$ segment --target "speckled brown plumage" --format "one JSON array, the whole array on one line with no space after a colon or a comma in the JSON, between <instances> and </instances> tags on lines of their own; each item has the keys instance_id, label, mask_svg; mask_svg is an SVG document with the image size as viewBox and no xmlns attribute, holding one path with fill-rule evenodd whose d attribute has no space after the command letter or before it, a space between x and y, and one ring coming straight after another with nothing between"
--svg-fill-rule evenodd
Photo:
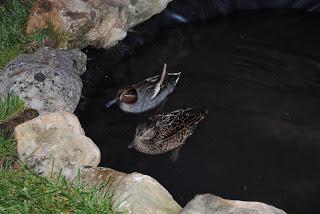
<instances>
[{"instance_id":1,"label":"speckled brown plumage","mask_svg":"<svg viewBox=\"0 0 320 214\"><path fill-rule=\"evenodd\" d=\"M188 108L190 109L180 109L172 112L156 115L150 118L149 119L147 127L143 130L137 130L134 147L137 151L148 154L159 154L167 152L175 149L183 145L186 139L191 136L198 123L206 117L208 113L206 110ZM152 133L152 137L145 139L147 138L138 136L143 134L146 130Z\"/></svg>"}]
</instances>

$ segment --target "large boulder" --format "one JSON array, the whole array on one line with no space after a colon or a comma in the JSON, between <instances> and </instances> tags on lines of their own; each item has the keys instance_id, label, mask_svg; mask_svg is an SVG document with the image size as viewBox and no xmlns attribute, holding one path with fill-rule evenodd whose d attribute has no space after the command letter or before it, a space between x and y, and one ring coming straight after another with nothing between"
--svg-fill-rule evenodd
<instances>
[{"instance_id":1,"label":"large boulder","mask_svg":"<svg viewBox=\"0 0 320 214\"><path fill-rule=\"evenodd\" d=\"M249 202L233 200L227 200L211 194L201 194L203 195L198 195L185 206L181 213L184 214L286 214L285 212L272 206L263 203L257 202Z\"/></svg>"},{"instance_id":2,"label":"large boulder","mask_svg":"<svg viewBox=\"0 0 320 214\"><path fill-rule=\"evenodd\" d=\"M167 190L160 184L156 180L149 176L138 173L132 173L118 179L114 182L112 187L113 193L113 203L116 204L116 208L115 208L117 212L126 212L134 214L175 214L180 213L181 209L180 205L175 201Z\"/></svg>"},{"instance_id":3,"label":"large boulder","mask_svg":"<svg viewBox=\"0 0 320 214\"><path fill-rule=\"evenodd\" d=\"M15 129L15 136L17 143L17 149L19 158L26 162L27 166L44 175L49 176L60 172L61 170L63 174L65 169L72 167L76 168L84 165L91 166L96 166L99 164L101 155L99 149L85 134L76 116L68 112L58 111L60 112L51 113L38 117L19 125Z\"/></svg>"},{"instance_id":4,"label":"large boulder","mask_svg":"<svg viewBox=\"0 0 320 214\"><path fill-rule=\"evenodd\" d=\"M48 27L50 22L52 26L52 31L51 38L57 42L57 46L61 48L82 48L91 45L100 48L107 48L115 45L117 42L125 37L128 29L146 20L165 9L167 5L171 0L85 0L54 0L37 0L33 6L28 19L26 30L29 33L34 32L36 30Z\"/></svg>"},{"instance_id":5,"label":"large boulder","mask_svg":"<svg viewBox=\"0 0 320 214\"><path fill-rule=\"evenodd\" d=\"M86 69L86 55L78 50L56 50L45 47L40 49L33 54L24 54L20 56L8 65L4 70L0 72L0 97L5 97L12 92L16 94L26 102L29 107L38 110L40 114L62 110L70 112L73 112L77 106L81 95L82 85L80 75L84 73Z\"/></svg>"}]
</instances>

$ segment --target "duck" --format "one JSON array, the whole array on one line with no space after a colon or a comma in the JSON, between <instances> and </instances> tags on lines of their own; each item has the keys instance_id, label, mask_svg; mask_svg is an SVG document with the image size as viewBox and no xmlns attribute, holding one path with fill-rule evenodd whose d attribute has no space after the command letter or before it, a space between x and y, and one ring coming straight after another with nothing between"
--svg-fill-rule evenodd
<instances>
[{"instance_id":1,"label":"duck","mask_svg":"<svg viewBox=\"0 0 320 214\"><path fill-rule=\"evenodd\" d=\"M106 103L106 108L109 108L115 104L119 104L119 107L122 111L130 113L140 113L148 111L155 108L160 105L164 103L169 95L173 92L180 78L181 72L175 73L167 73L167 65L165 62L161 75L151 77L132 85L124 87L118 90L116 98L111 101Z\"/></svg>"},{"instance_id":2,"label":"duck","mask_svg":"<svg viewBox=\"0 0 320 214\"><path fill-rule=\"evenodd\" d=\"M155 115L149 118L145 121L137 126L135 136L132 142L128 145L129 149L133 148L137 151L145 154L149 154L153 155L162 154L176 149L176 153L174 153L172 159L176 160L179 150L184 144L188 138L192 135L198 124L200 122L206 118L208 114L208 111L202 108L197 107L195 108L179 109L174 111Z\"/></svg>"}]
</instances>

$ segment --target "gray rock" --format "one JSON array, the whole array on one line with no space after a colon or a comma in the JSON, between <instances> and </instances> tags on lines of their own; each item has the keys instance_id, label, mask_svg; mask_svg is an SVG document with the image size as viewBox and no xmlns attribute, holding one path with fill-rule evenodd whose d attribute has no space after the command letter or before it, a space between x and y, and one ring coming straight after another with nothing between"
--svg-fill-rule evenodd
<instances>
[{"instance_id":1,"label":"gray rock","mask_svg":"<svg viewBox=\"0 0 320 214\"><path fill-rule=\"evenodd\" d=\"M113 204L116 204L115 211L120 212L135 214L175 214L180 213L181 209L180 205L175 201L166 189L162 186L154 179L149 176L138 173L132 173L125 176L122 176L115 181L112 186L113 194Z\"/></svg>"},{"instance_id":2,"label":"gray rock","mask_svg":"<svg viewBox=\"0 0 320 214\"><path fill-rule=\"evenodd\" d=\"M29 167L46 176L50 176L61 171L65 175L65 169L79 167L84 165L91 166L96 166L99 164L101 155L99 149L85 134L76 116L70 113L62 111L51 113L38 117L21 124L16 127L14 132L17 143L17 149L19 158L26 162Z\"/></svg>"},{"instance_id":3,"label":"gray rock","mask_svg":"<svg viewBox=\"0 0 320 214\"><path fill-rule=\"evenodd\" d=\"M183 209L181 213L184 214L286 214L286 212L269 205L263 203L257 202L249 202L233 200L227 200L211 194L204 194L202 195L198 195L193 198Z\"/></svg>"},{"instance_id":4,"label":"gray rock","mask_svg":"<svg viewBox=\"0 0 320 214\"><path fill-rule=\"evenodd\" d=\"M0 96L3 97L7 96L11 92L13 92L23 99L27 104L31 108L38 110L40 114L62 110L73 112L78 104L81 95L82 83L79 75L83 74L86 69L86 55L78 50L56 50L48 48L41 48L33 54L23 54L8 65L4 70L0 72Z\"/></svg>"},{"instance_id":5,"label":"gray rock","mask_svg":"<svg viewBox=\"0 0 320 214\"><path fill-rule=\"evenodd\" d=\"M115 45L120 40L126 36L127 30L146 20L165 9L170 0L89 0L85 1L81 0L57 0L53 1L45 0L37 0L33 6L29 15L26 30L29 33L36 31L34 30L45 28L50 20L54 28L54 38L50 38L56 41L57 47L68 48L82 48L91 45L100 48L107 48Z\"/></svg>"}]
</instances>

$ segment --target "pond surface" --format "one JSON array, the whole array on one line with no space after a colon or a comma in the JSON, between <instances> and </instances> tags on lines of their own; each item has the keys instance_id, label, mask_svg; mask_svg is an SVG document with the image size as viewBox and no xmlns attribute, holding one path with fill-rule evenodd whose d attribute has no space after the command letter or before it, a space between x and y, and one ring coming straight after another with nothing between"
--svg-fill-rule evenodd
<instances>
[{"instance_id":1,"label":"pond surface","mask_svg":"<svg viewBox=\"0 0 320 214\"><path fill-rule=\"evenodd\" d=\"M248 12L199 23L161 29L147 41L143 35L139 33L140 26L116 47L108 51L89 49L85 50L89 58L87 74L83 77L84 83L83 96L76 112L86 133L100 148L102 155L101 165L125 172L137 171L154 177L171 193L177 202L184 206L195 194L208 192L222 197L232 199L261 201L273 205L290 213L313 213L317 210L320 193L320 39L319 16L312 14L306 15L295 12ZM136 125L155 112L150 112L138 115L122 113L117 106L106 110L103 105L115 96L118 88L144 79L160 73L164 62L168 63L168 72L182 72L181 78L175 90L161 110L167 111L194 106L203 106L209 110L209 116L200 125L182 148L176 162L172 162L169 154L155 156L142 154L127 148L134 135Z\"/></svg>"}]
</instances>

